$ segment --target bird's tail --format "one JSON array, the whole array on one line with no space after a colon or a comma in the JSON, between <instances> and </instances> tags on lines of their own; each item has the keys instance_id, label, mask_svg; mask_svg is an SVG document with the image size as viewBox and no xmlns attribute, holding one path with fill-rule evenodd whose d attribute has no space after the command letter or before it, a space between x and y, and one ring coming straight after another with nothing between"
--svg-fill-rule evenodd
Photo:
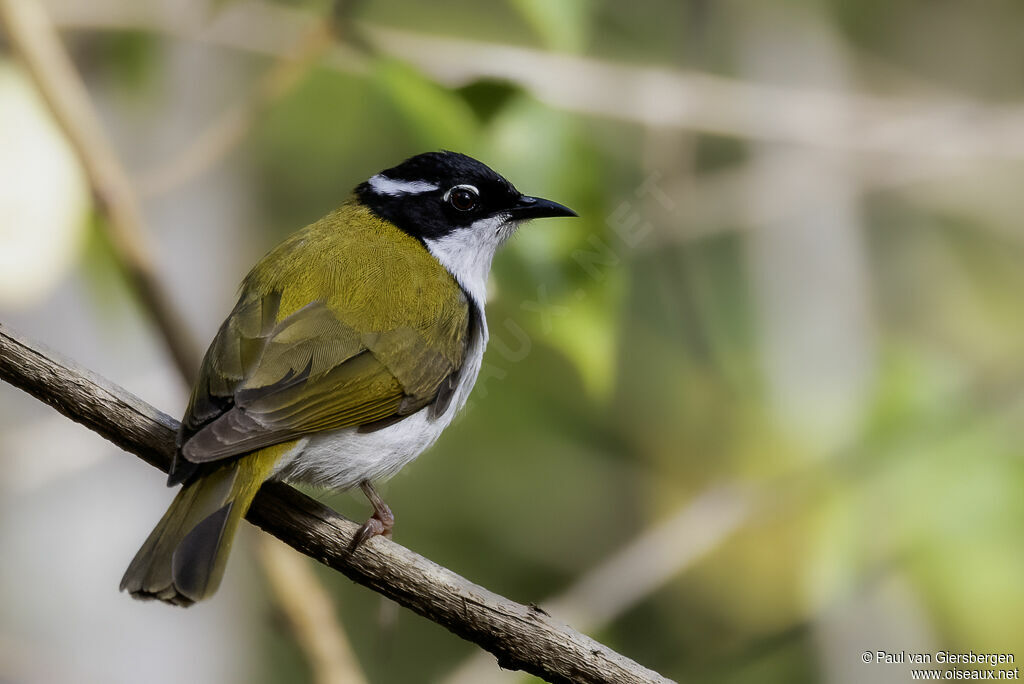
<instances>
[{"instance_id":1,"label":"bird's tail","mask_svg":"<svg viewBox=\"0 0 1024 684\"><path fill-rule=\"evenodd\" d=\"M160 521L132 560L119 586L138 599L157 599L174 605L187 606L211 596L219 586L238 524L247 511L260 486L272 473L274 465L291 444L272 446L245 456L200 476L183 486Z\"/></svg>"}]
</instances>

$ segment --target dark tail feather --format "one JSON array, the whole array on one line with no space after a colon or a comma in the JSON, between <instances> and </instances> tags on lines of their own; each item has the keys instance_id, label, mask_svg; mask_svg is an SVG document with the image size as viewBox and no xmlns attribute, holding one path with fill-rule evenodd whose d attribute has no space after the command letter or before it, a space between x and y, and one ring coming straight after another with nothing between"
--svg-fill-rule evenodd
<instances>
[{"instance_id":1,"label":"dark tail feather","mask_svg":"<svg viewBox=\"0 0 1024 684\"><path fill-rule=\"evenodd\" d=\"M272 471L274 463L285 450L278 445L241 458L198 478L181 489L165 514L135 556L124 575L120 588L138 599L155 599L179 606L187 606L211 596L219 586L238 524L247 511L259 487Z\"/></svg>"}]
</instances>

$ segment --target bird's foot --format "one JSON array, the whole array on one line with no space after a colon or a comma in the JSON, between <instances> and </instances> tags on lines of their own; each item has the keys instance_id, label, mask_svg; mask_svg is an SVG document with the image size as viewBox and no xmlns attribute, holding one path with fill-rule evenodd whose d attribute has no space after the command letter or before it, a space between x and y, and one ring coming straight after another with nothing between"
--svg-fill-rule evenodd
<instances>
[{"instance_id":1,"label":"bird's foot","mask_svg":"<svg viewBox=\"0 0 1024 684\"><path fill-rule=\"evenodd\" d=\"M374 536L385 536L390 538L395 519L393 513L368 480L360 483L360 487L370 502L374 511L372 515L359 529L354 537L350 546L350 552L354 552L361 545Z\"/></svg>"}]
</instances>

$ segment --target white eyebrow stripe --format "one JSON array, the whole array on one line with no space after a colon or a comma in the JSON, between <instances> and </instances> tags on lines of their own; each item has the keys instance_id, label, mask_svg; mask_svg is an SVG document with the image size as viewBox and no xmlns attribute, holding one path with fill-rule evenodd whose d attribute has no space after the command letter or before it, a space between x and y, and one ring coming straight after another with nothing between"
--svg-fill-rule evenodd
<instances>
[{"instance_id":1,"label":"white eyebrow stripe","mask_svg":"<svg viewBox=\"0 0 1024 684\"><path fill-rule=\"evenodd\" d=\"M368 182L372 190L379 195L399 196L413 194L419 194L436 190L440 187L439 186L425 181L406 181L396 180L380 174L371 177Z\"/></svg>"}]
</instances>

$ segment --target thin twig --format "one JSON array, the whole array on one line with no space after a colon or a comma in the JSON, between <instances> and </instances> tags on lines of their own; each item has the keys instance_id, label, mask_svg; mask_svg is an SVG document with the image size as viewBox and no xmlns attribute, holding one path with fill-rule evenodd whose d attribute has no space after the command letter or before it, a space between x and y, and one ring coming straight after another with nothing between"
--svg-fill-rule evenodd
<instances>
[{"instance_id":1,"label":"thin twig","mask_svg":"<svg viewBox=\"0 0 1024 684\"><path fill-rule=\"evenodd\" d=\"M333 12L299 39L293 54L282 56L260 80L250 97L229 107L204 129L174 158L140 175L139 188L143 196L157 196L171 191L208 170L225 157L245 138L255 123L271 106L291 93L317 61L335 42L337 29Z\"/></svg>"},{"instance_id":2,"label":"thin twig","mask_svg":"<svg viewBox=\"0 0 1024 684\"><path fill-rule=\"evenodd\" d=\"M199 366L197 347L187 333L184 321L159 283L143 223L142 212L137 202L129 179L104 131L84 85L45 12L37 0L0 0L0 19L15 53L24 64L79 160L89 181L97 210L104 220L100 222L113 249L135 292L159 329L168 349L187 382L196 376Z\"/></svg>"},{"instance_id":3,"label":"thin twig","mask_svg":"<svg viewBox=\"0 0 1024 684\"><path fill-rule=\"evenodd\" d=\"M366 680L344 631L340 627L333 610L333 601L314 575L308 559L293 552L276 539L265 535L260 538L261 557L265 574L289 623L299 642L311 646L306 652L316 684L365 684Z\"/></svg>"},{"instance_id":4,"label":"thin twig","mask_svg":"<svg viewBox=\"0 0 1024 684\"><path fill-rule=\"evenodd\" d=\"M491 652L504 669L520 669L553 682L667 682L665 678L571 628L533 606L519 604L491 592L383 537L374 538L352 553L349 546L359 526L289 486L279 482L265 482L246 518L287 544ZM158 468L166 470L173 454L177 422L123 389L40 348L0 325L0 377Z\"/></svg>"}]
</instances>

